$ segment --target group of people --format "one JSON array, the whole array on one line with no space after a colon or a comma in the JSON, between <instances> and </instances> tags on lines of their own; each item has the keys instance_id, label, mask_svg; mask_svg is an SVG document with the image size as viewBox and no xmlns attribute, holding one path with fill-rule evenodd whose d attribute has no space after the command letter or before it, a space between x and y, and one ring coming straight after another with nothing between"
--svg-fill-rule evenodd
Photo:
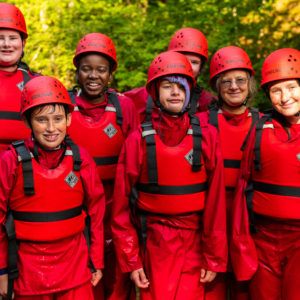
<instances>
[{"instance_id":1,"label":"group of people","mask_svg":"<svg viewBox=\"0 0 300 300\"><path fill-rule=\"evenodd\" d=\"M262 77L261 86L273 108L264 114L251 106L256 93L255 73L249 55L241 47L229 46L219 49L210 60L210 85L216 96L202 88L197 81L208 58L208 42L202 32L193 28L182 28L175 32L166 51L157 55L150 64L146 86L120 93L109 87L118 64L114 43L106 34L89 32L77 44L74 59L76 86L69 92L58 79L33 72L22 60L28 35L24 15L15 5L0 2L0 294L4 299L27 300L135 300L137 290L141 300L190 300L194 299L217 300L298 300L300 296L300 276L298 270L300 263L300 51L292 48L278 49L266 57L261 69Z\"/></svg>"}]
</instances>

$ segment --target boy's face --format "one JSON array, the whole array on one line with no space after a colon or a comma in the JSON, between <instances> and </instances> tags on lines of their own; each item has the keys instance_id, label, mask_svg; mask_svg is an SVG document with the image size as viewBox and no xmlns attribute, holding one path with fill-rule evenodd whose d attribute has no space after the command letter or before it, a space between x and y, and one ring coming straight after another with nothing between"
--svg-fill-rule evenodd
<instances>
[{"instance_id":1,"label":"boy's face","mask_svg":"<svg viewBox=\"0 0 300 300\"><path fill-rule=\"evenodd\" d=\"M71 122L71 114L66 115L64 107L61 105L47 105L45 106L36 108L32 111L30 119L32 131L34 137L37 142L45 149L49 150L53 150L57 148L63 141L66 135L67 128Z\"/></svg>"}]
</instances>

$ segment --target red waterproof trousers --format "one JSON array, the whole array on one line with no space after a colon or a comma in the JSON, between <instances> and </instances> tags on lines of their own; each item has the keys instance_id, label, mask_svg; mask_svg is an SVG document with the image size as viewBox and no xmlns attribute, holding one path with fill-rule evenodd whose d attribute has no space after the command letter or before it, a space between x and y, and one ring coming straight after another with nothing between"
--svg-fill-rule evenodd
<instances>
[{"instance_id":1,"label":"red waterproof trousers","mask_svg":"<svg viewBox=\"0 0 300 300\"><path fill-rule=\"evenodd\" d=\"M259 267L250 284L250 289L251 299L260 300L300 300L300 274L299 270L300 264L300 223L296 224L285 224L282 222L275 221L271 222L267 221L259 221L256 226L258 232L253 235L259 259Z\"/></svg>"}]
</instances>

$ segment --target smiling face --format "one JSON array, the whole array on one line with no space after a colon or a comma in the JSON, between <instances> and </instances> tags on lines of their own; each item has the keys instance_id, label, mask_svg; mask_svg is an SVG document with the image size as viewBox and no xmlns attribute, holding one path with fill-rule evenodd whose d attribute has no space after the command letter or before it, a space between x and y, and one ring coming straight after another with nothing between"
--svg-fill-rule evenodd
<instances>
[{"instance_id":1,"label":"smiling face","mask_svg":"<svg viewBox=\"0 0 300 300\"><path fill-rule=\"evenodd\" d=\"M219 93L222 99L224 109L230 111L236 111L245 110L245 106L243 106L244 101L246 100L249 94L249 76L247 72L243 70L237 70L232 70L224 72L220 75L219 86Z\"/></svg>"},{"instance_id":2,"label":"smiling face","mask_svg":"<svg viewBox=\"0 0 300 300\"><path fill-rule=\"evenodd\" d=\"M0 29L0 69L4 69L8 71L12 71L9 69L15 69L18 62L21 58L22 55L25 42L23 41L19 32L14 30L6 29Z\"/></svg>"},{"instance_id":3,"label":"smiling face","mask_svg":"<svg viewBox=\"0 0 300 300\"><path fill-rule=\"evenodd\" d=\"M103 56L98 54L90 54L85 56L80 59L78 68L77 73L77 79L79 84L82 89L84 96L90 101L96 103L102 102L104 99L103 92L108 85L108 83L111 79L110 66L109 60Z\"/></svg>"},{"instance_id":4,"label":"smiling face","mask_svg":"<svg viewBox=\"0 0 300 300\"><path fill-rule=\"evenodd\" d=\"M294 116L299 113L300 109L300 88L298 80L283 80L270 85L269 89L269 93L272 104L275 110L281 114L288 119L291 123L299 122L299 117Z\"/></svg>"},{"instance_id":5,"label":"smiling face","mask_svg":"<svg viewBox=\"0 0 300 300\"><path fill-rule=\"evenodd\" d=\"M182 111L185 100L185 96L186 96L184 87L178 83L174 83L170 82L167 80L162 80L159 85L159 100L164 109L172 113L178 113Z\"/></svg>"},{"instance_id":6,"label":"smiling face","mask_svg":"<svg viewBox=\"0 0 300 300\"><path fill-rule=\"evenodd\" d=\"M30 123L33 135L36 141L45 149L49 150L53 150L57 148L63 141L66 135L67 128L71 122L71 114L66 114L65 109L63 105L46 105L41 107L38 107L31 112L30 119Z\"/></svg>"}]
</instances>

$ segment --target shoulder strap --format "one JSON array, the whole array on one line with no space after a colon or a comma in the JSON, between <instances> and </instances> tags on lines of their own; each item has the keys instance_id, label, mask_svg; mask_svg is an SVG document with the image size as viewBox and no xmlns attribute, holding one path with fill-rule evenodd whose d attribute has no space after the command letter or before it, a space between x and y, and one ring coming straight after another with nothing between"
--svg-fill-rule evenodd
<instances>
[{"instance_id":1,"label":"shoulder strap","mask_svg":"<svg viewBox=\"0 0 300 300\"><path fill-rule=\"evenodd\" d=\"M157 186L158 182L157 163L156 148L155 136L156 132L153 128L152 123L150 122L146 122L141 125L142 127L142 135L146 142L147 156L148 175L149 179L149 184L153 184Z\"/></svg>"},{"instance_id":2,"label":"shoulder strap","mask_svg":"<svg viewBox=\"0 0 300 300\"><path fill-rule=\"evenodd\" d=\"M74 87L72 90L68 90L68 93L70 97L72 104L76 105L76 99L75 101L76 95L76 91Z\"/></svg>"},{"instance_id":3,"label":"shoulder strap","mask_svg":"<svg viewBox=\"0 0 300 300\"><path fill-rule=\"evenodd\" d=\"M197 111L198 101L202 92L203 89L199 86L198 85L192 89L191 93L191 97L190 104L191 104L190 113L192 115L196 113Z\"/></svg>"},{"instance_id":4,"label":"shoulder strap","mask_svg":"<svg viewBox=\"0 0 300 300\"><path fill-rule=\"evenodd\" d=\"M219 129L218 124L218 113L219 109L218 109L217 105L215 105L209 108L209 123L215 127L215 128Z\"/></svg>"},{"instance_id":5,"label":"shoulder strap","mask_svg":"<svg viewBox=\"0 0 300 300\"><path fill-rule=\"evenodd\" d=\"M73 156L73 167L74 171L79 171L81 167L82 161L80 155L79 147L73 142L69 136L66 136L65 141L67 145L71 148Z\"/></svg>"},{"instance_id":6,"label":"shoulder strap","mask_svg":"<svg viewBox=\"0 0 300 300\"><path fill-rule=\"evenodd\" d=\"M110 103L114 106L116 110L117 120L117 124L120 126L122 126L123 120L122 112L119 100L116 93L114 92L108 91L108 99L109 103Z\"/></svg>"},{"instance_id":7,"label":"shoulder strap","mask_svg":"<svg viewBox=\"0 0 300 300\"><path fill-rule=\"evenodd\" d=\"M201 170L201 163L202 143L202 130L201 130L199 118L190 115L191 127L192 125L193 133L193 153L192 170L193 172L197 172Z\"/></svg>"},{"instance_id":8,"label":"shoulder strap","mask_svg":"<svg viewBox=\"0 0 300 300\"><path fill-rule=\"evenodd\" d=\"M255 170L259 171L261 168L260 162L261 156L260 148L263 130L264 125L266 121L270 119L270 116L266 115L265 114L256 124L256 134L255 138L254 155L255 153L254 164Z\"/></svg>"},{"instance_id":9,"label":"shoulder strap","mask_svg":"<svg viewBox=\"0 0 300 300\"><path fill-rule=\"evenodd\" d=\"M24 85L29 81L31 80L31 78L26 70L22 69L18 69L22 72L23 77L23 81Z\"/></svg>"},{"instance_id":10,"label":"shoulder strap","mask_svg":"<svg viewBox=\"0 0 300 300\"><path fill-rule=\"evenodd\" d=\"M151 122L151 118L153 106L153 103L154 105L152 97L149 94L147 98L146 109L146 113L145 122Z\"/></svg>"},{"instance_id":11,"label":"shoulder strap","mask_svg":"<svg viewBox=\"0 0 300 300\"><path fill-rule=\"evenodd\" d=\"M33 167L32 169L32 159L31 155L29 151L25 146L25 144L23 140L19 141L16 141L12 143L13 146L20 157L21 159L23 176L24 184L24 191L25 195L32 195L35 193L34 190Z\"/></svg>"}]
</instances>

